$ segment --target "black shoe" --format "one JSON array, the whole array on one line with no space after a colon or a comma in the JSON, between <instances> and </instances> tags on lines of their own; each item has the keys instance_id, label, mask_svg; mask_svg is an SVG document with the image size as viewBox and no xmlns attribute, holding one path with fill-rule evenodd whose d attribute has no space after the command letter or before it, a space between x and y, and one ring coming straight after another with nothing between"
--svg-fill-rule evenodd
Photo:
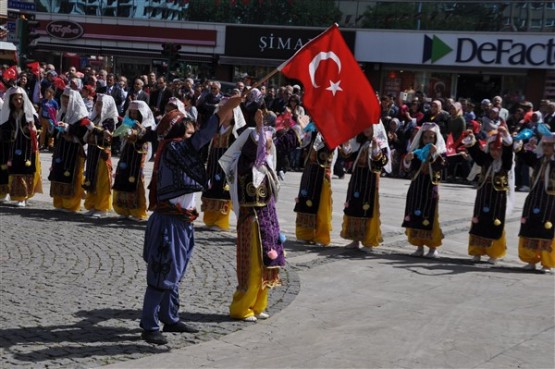
<instances>
[{"instance_id":1,"label":"black shoe","mask_svg":"<svg viewBox=\"0 0 555 369\"><path fill-rule=\"evenodd\" d=\"M141 335L142 339L149 343L155 344L158 345L164 345L168 343L167 339L164 336L160 331L144 331Z\"/></svg>"},{"instance_id":2,"label":"black shoe","mask_svg":"<svg viewBox=\"0 0 555 369\"><path fill-rule=\"evenodd\" d=\"M171 325L167 325L169 324L164 325L163 331L166 332L190 333L198 333L199 331L198 329L185 323L181 321Z\"/></svg>"}]
</instances>

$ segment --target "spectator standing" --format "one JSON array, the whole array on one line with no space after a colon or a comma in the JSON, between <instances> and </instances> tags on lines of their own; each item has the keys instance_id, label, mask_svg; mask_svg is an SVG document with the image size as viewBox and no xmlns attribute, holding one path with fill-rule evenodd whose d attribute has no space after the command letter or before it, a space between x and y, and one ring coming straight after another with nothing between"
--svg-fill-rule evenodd
<instances>
[{"instance_id":1,"label":"spectator standing","mask_svg":"<svg viewBox=\"0 0 555 369\"><path fill-rule=\"evenodd\" d=\"M125 94L119 83L116 82L116 76L111 73L107 75L107 81L106 79L107 84L105 89L101 89L100 91L112 96L115 102L118 109L118 114L123 117L123 105L125 101Z\"/></svg>"},{"instance_id":2,"label":"spectator standing","mask_svg":"<svg viewBox=\"0 0 555 369\"><path fill-rule=\"evenodd\" d=\"M546 112L543 118L544 123L548 125L550 127L550 131L555 131L555 102L553 101L549 101L546 105Z\"/></svg>"},{"instance_id":3,"label":"spectator standing","mask_svg":"<svg viewBox=\"0 0 555 369\"><path fill-rule=\"evenodd\" d=\"M198 118L198 111L195 105L194 104L194 98L192 93L187 93L189 94L184 95L183 100L185 110L192 118L196 125L197 124Z\"/></svg>"},{"instance_id":4,"label":"spectator standing","mask_svg":"<svg viewBox=\"0 0 555 369\"><path fill-rule=\"evenodd\" d=\"M450 114L442 108L443 104L440 100L433 100L430 106L430 110L423 120L426 122L431 122L437 124L444 139L445 140L447 133L447 125L450 118Z\"/></svg>"},{"instance_id":5,"label":"spectator standing","mask_svg":"<svg viewBox=\"0 0 555 369\"><path fill-rule=\"evenodd\" d=\"M499 109L499 118L506 122L509 117L509 112L508 110L504 108L502 104L503 100L500 96L494 96L492 100L492 104L495 108Z\"/></svg>"},{"instance_id":6,"label":"spectator standing","mask_svg":"<svg viewBox=\"0 0 555 369\"><path fill-rule=\"evenodd\" d=\"M130 102L136 100L143 101L149 105L150 98L149 94L144 90L144 81L138 77L134 82L133 86L128 92L126 100L124 104L124 111L128 110Z\"/></svg>"},{"instance_id":7,"label":"spectator standing","mask_svg":"<svg viewBox=\"0 0 555 369\"><path fill-rule=\"evenodd\" d=\"M39 109L39 118L41 125L41 133L39 146L40 150L44 150L53 151L54 147L54 136L50 128L57 122L55 118L59 109L59 104L54 98L54 89L48 86L45 90L44 98L41 101Z\"/></svg>"}]
</instances>

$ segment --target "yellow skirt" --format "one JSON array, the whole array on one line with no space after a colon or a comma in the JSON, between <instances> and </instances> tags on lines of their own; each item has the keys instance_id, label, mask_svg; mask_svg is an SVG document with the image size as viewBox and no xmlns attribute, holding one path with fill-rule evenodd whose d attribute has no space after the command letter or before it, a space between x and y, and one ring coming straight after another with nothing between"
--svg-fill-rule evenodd
<instances>
[{"instance_id":1,"label":"yellow skirt","mask_svg":"<svg viewBox=\"0 0 555 369\"><path fill-rule=\"evenodd\" d=\"M74 187L74 192L72 196L53 196L53 204L56 209L65 209L74 212L80 211L81 203L84 194L84 190L82 186L83 180L84 158L79 156L77 164L77 171L75 174L75 181L73 185Z\"/></svg>"},{"instance_id":2,"label":"yellow skirt","mask_svg":"<svg viewBox=\"0 0 555 369\"><path fill-rule=\"evenodd\" d=\"M304 227L296 221L296 239L303 241L307 241L317 243L326 246L330 244L331 240L330 236L332 229L332 207L331 184L330 180L324 177L318 211L316 215L316 227Z\"/></svg>"},{"instance_id":3,"label":"yellow skirt","mask_svg":"<svg viewBox=\"0 0 555 369\"><path fill-rule=\"evenodd\" d=\"M268 295L269 289L263 285L263 274L262 250L261 241L257 221L245 220L251 222L250 229L249 264L249 270L248 285L246 290L236 290L233 296L233 300L230 306L230 316L235 319L242 319L256 315L266 310L268 303Z\"/></svg>"},{"instance_id":4,"label":"yellow skirt","mask_svg":"<svg viewBox=\"0 0 555 369\"><path fill-rule=\"evenodd\" d=\"M491 240L480 237L474 235L470 235L469 238L468 254L471 256L479 256L486 255L489 257L497 259L504 257L506 254L506 235L504 230L502 235L499 239L495 240Z\"/></svg>"},{"instance_id":5,"label":"yellow skirt","mask_svg":"<svg viewBox=\"0 0 555 369\"><path fill-rule=\"evenodd\" d=\"M84 206L87 210L108 211L112 209L111 173L111 168L105 160L99 160L97 168L96 188L96 192L87 192L84 204Z\"/></svg>"},{"instance_id":6,"label":"yellow skirt","mask_svg":"<svg viewBox=\"0 0 555 369\"><path fill-rule=\"evenodd\" d=\"M540 262L542 266L550 268L555 268L555 240L541 240L531 239L523 237L519 237L519 245L518 247L519 257L523 262L535 264Z\"/></svg>"},{"instance_id":7,"label":"yellow skirt","mask_svg":"<svg viewBox=\"0 0 555 369\"><path fill-rule=\"evenodd\" d=\"M439 224L439 220L438 209L436 209L434 222L431 231L424 231L419 229L407 228L405 232L408 238L408 242L413 245L418 247L425 246L433 248L436 248L442 245L442 240L444 236L441 229Z\"/></svg>"}]
</instances>

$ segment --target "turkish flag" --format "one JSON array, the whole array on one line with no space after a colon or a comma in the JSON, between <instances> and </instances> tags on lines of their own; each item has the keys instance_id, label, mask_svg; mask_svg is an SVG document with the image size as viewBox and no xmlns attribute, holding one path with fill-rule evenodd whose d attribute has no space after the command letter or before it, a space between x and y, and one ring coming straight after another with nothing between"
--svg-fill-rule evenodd
<instances>
[{"instance_id":1,"label":"turkish flag","mask_svg":"<svg viewBox=\"0 0 555 369\"><path fill-rule=\"evenodd\" d=\"M355 136L371 125L379 123L381 111L378 99L375 92L345 42L336 23L334 25L302 47L296 54L277 68L281 72L289 78L299 80L303 84L305 91L302 101L309 114L323 136L329 148L334 148Z\"/></svg>"},{"instance_id":2,"label":"turkish flag","mask_svg":"<svg viewBox=\"0 0 555 369\"><path fill-rule=\"evenodd\" d=\"M31 62L33 63L28 63L27 66L35 76L39 77L40 73L40 66L39 62Z\"/></svg>"},{"instance_id":3,"label":"turkish flag","mask_svg":"<svg viewBox=\"0 0 555 369\"><path fill-rule=\"evenodd\" d=\"M15 65L14 65L4 71L2 77L5 81L14 80L16 79L18 75L17 70Z\"/></svg>"}]
</instances>

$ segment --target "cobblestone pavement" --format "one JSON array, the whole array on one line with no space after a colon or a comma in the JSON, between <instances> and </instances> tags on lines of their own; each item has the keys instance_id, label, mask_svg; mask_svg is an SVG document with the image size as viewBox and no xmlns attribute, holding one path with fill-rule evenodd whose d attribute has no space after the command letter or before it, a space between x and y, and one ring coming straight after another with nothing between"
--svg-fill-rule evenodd
<instances>
[{"instance_id":1,"label":"cobblestone pavement","mask_svg":"<svg viewBox=\"0 0 555 369\"><path fill-rule=\"evenodd\" d=\"M171 344L159 349L140 340L139 320L145 286L145 264L141 257L145 225L112 217L94 221L79 214L73 215L53 210L50 203L33 202L32 207L21 209L6 205L0 206L1 242L0 265L1 269L0 310L1 333L0 338L2 368L87 368L140 357L217 338L242 328L246 323L229 320L228 308L236 282L234 234L225 232L213 232L200 226L196 230L197 245L186 276L182 284L182 317L202 329L198 334L167 334ZM286 268L282 274L284 286L273 290L270 296L270 312L278 311L291 302L300 287L295 271Z\"/></svg>"},{"instance_id":2,"label":"cobblestone pavement","mask_svg":"<svg viewBox=\"0 0 555 369\"><path fill-rule=\"evenodd\" d=\"M219 338L246 327L247 323L229 320L228 309L235 286L235 234L231 232L213 232L201 226L201 220L196 221L196 249L181 287L182 317L201 328L198 334L167 334L171 344L158 348L140 340L139 318L145 286L145 264L141 257L145 223L137 223L112 216L98 220L89 219L80 214L73 215L54 210L48 196L49 186L47 176L49 157L42 154L44 193L31 200L31 206L23 209L6 204L0 206L0 368L88 368L130 360ZM284 286L273 290L270 296L269 313L276 313L291 303L301 288L297 272L347 258L366 258L363 252L343 249L347 241L339 238L344 200L348 181L335 180L332 185L334 199L332 245L326 248L301 244L294 241L295 216L292 210L301 173L288 173L281 187L280 197L277 204L281 227L289 239L286 245L289 266L282 272ZM475 265L470 262L467 252L468 223L470 219L475 190L468 186L442 185L440 206L441 222L446 241L441 250L442 258L432 265L470 265L477 270L514 270L523 266L517 257L515 243L519 217L525 194L517 194L517 209L507 220L507 232L510 245L506 259L494 268L485 263ZM377 252L380 258L403 260L415 249L408 245L400 224L408 181L385 178L380 189L381 217L384 243ZM148 163L144 176L149 180L152 163Z\"/></svg>"}]
</instances>

